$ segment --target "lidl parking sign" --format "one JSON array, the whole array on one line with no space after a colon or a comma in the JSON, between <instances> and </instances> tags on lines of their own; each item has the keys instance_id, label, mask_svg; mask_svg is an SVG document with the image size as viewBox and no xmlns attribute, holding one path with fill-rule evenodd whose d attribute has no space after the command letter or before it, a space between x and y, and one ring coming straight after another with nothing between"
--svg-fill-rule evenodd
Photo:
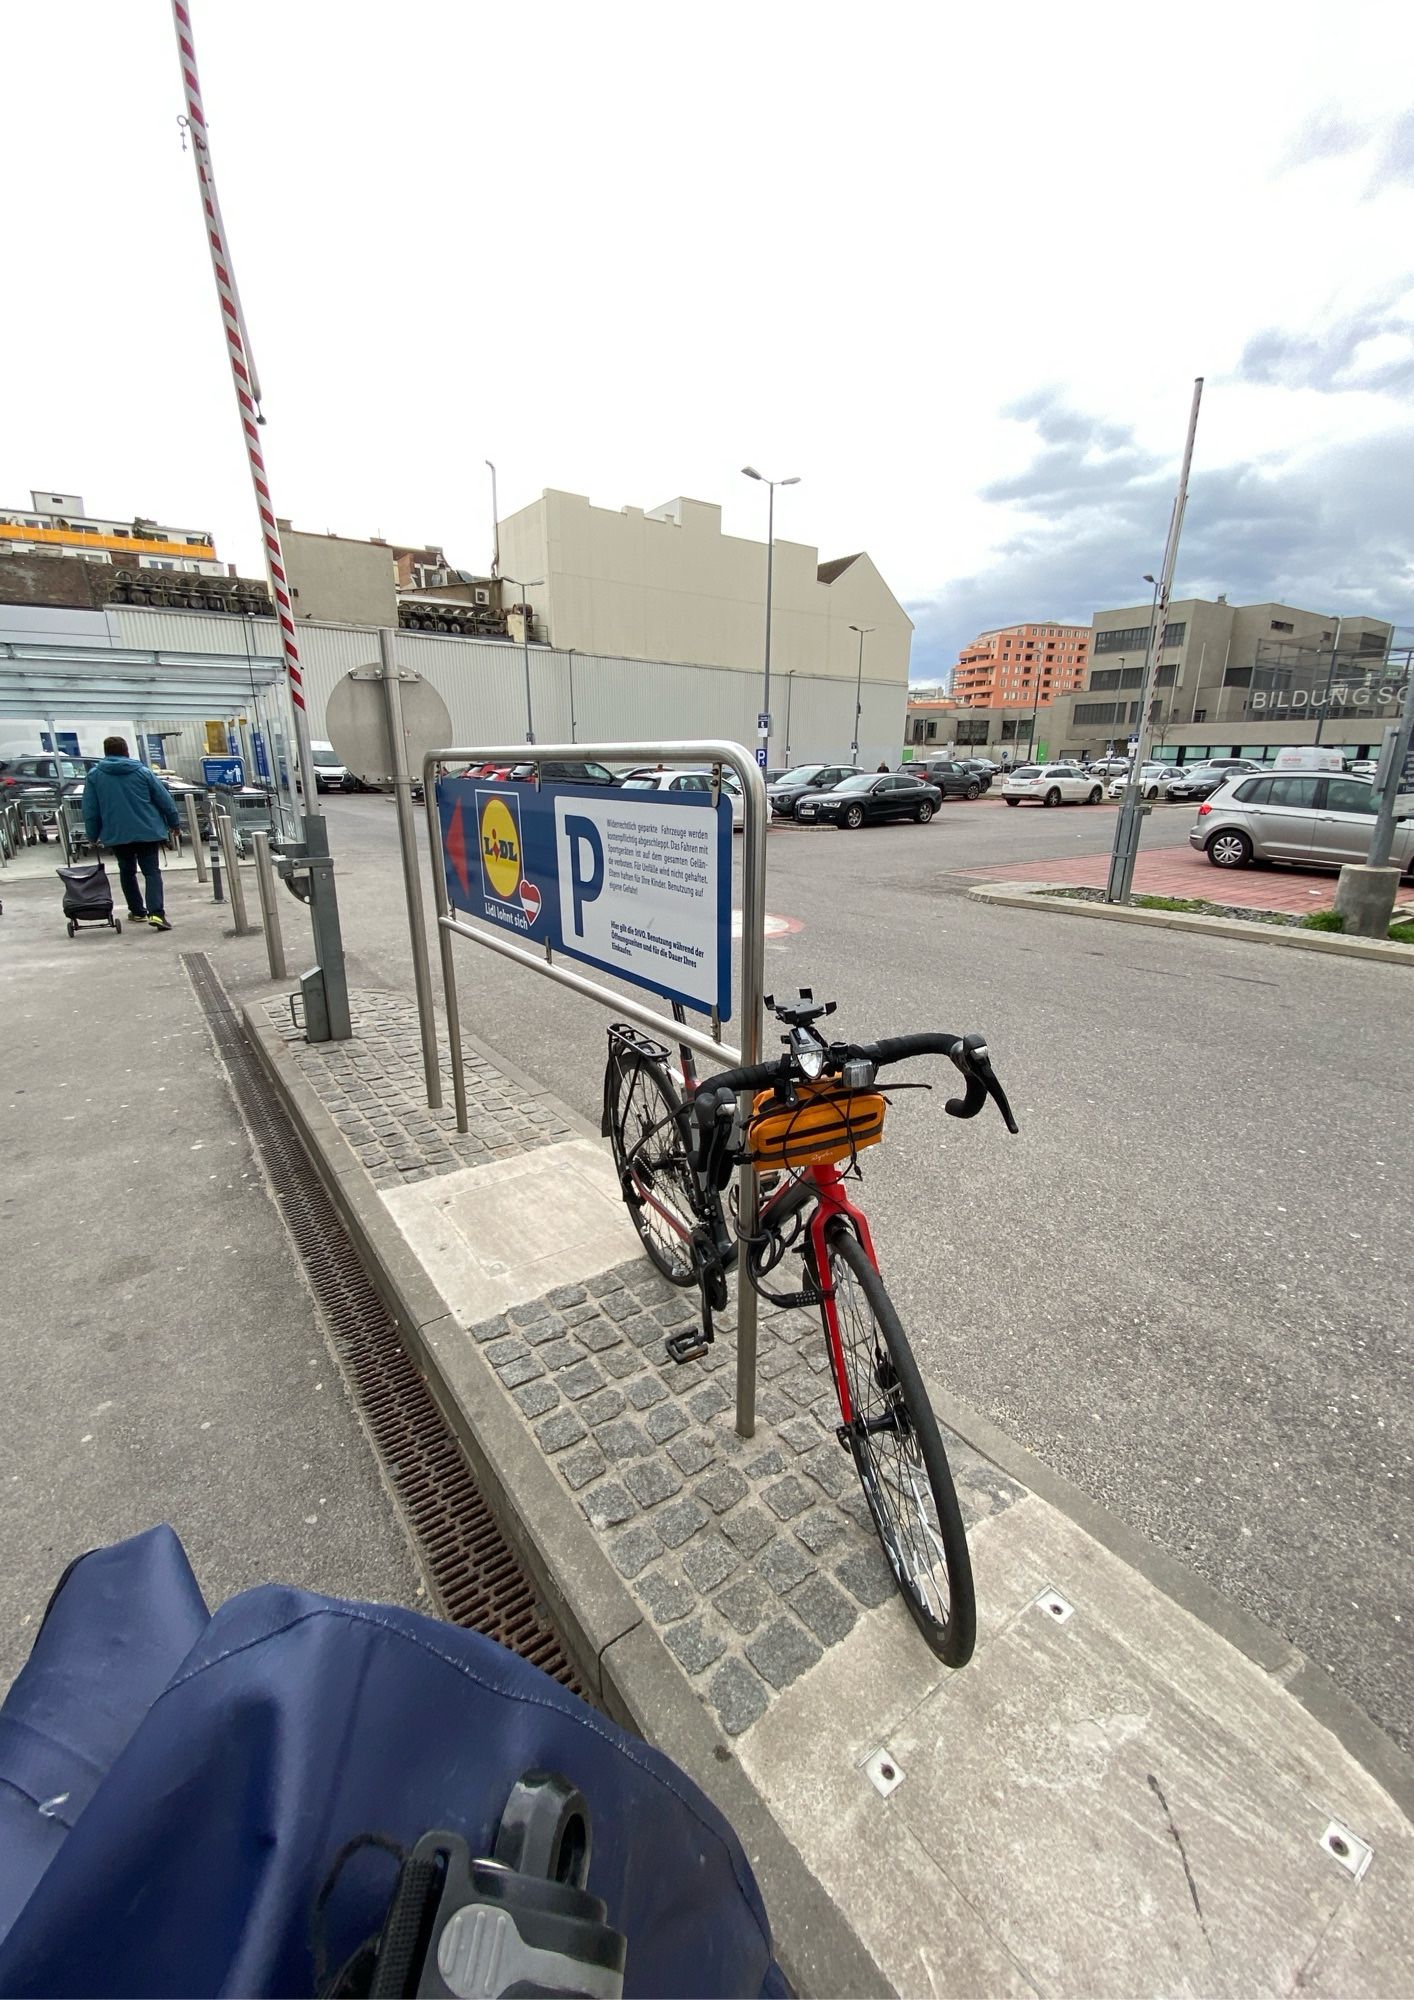
<instances>
[{"instance_id":1,"label":"lidl parking sign","mask_svg":"<svg viewBox=\"0 0 1414 2000\"><path fill-rule=\"evenodd\" d=\"M572 785L533 785L442 779L437 788L449 899L454 909L559 951L699 1012L730 1016L731 809L728 802L697 791L642 793Z\"/></svg>"}]
</instances>

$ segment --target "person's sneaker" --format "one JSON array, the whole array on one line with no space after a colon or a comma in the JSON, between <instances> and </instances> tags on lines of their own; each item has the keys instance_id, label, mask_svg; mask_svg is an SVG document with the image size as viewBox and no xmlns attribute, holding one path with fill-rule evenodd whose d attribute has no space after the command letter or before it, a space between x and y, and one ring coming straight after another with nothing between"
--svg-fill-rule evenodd
<instances>
[{"instance_id":1,"label":"person's sneaker","mask_svg":"<svg viewBox=\"0 0 1414 2000\"><path fill-rule=\"evenodd\" d=\"M162 931L169 931L173 928L163 914L150 914L146 920L152 929Z\"/></svg>"},{"instance_id":2,"label":"person's sneaker","mask_svg":"<svg viewBox=\"0 0 1414 2000\"><path fill-rule=\"evenodd\" d=\"M129 910L127 913L128 920L133 923L143 923L148 920L146 911L135 911Z\"/></svg>"}]
</instances>

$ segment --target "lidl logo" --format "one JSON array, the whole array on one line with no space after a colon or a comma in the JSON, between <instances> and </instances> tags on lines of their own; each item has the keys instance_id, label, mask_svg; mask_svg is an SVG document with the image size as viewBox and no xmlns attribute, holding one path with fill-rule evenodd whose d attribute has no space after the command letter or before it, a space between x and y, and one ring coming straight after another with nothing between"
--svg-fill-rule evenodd
<instances>
[{"instance_id":1,"label":"lidl logo","mask_svg":"<svg viewBox=\"0 0 1414 2000\"><path fill-rule=\"evenodd\" d=\"M523 866L523 850L518 800L513 795L483 795L478 824L478 841L484 891L488 899L506 903L518 903Z\"/></svg>"}]
</instances>

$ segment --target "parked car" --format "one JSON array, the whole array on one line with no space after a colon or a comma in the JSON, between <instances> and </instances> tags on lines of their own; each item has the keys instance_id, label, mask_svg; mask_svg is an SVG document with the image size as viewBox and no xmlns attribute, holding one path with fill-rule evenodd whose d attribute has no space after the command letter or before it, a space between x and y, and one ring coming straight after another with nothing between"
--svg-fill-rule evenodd
<instances>
[{"instance_id":1,"label":"parked car","mask_svg":"<svg viewBox=\"0 0 1414 2000\"><path fill-rule=\"evenodd\" d=\"M1200 806L1188 840L1218 868L1242 868L1256 859L1334 868L1366 858L1376 806L1374 788L1368 779L1349 775L1296 772L1236 776ZM1414 795L1406 795L1396 809L1410 815L1396 820L1390 861L1414 876Z\"/></svg>"},{"instance_id":2,"label":"parked car","mask_svg":"<svg viewBox=\"0 0 1414 2000\"><path fill-rule=\"evenodd\" d=\"M1262 767L1250 760L1204 760L1194 765L1180 767L1179 776L1169 784L1167 796L1173 801L1206 799L1232 777L1246 773L1258 773Z\"/></svg>"},{"instance_id":3,"label":"parked car","mask_svg":"<svg viewBox=\"0 0 1414 2000\"><path fill-rule=\"evenodd\" d=\"M1103 797L1103 784L1099 779L1070 763L1025 764L1004 777L1001 793L1008 806L1014 807L1026 801L1046 806L1057 806L1063 803L1099 803Z\"/></svg>"},{"instance_id":4,"label":"parked car","mask_svg":"<svg viewBox=\"0 0 1414 2000\"><path fill-rule=\"evenodd\" d=\"M988 791L994 778L998 773L1000 767L992 763L989 759L965 758L957 760L978 775L983 792Z\"/></svg>"},{"instance_id":5,"label":"parked car","mask_svg":"<svg viewBox=\"0 0 1414 2000\"><path fill-rule=\"evenodd\" d=\"M542 781L611 786L618 782L614 774L603 764L590 760L545 760L538 767ZM522 762L511 766L507 774L510 779L520 782L534 782L537 766L532 762Z\"/></svg>"},{"instance_id":6,"label":"parked car","mask_svg":"<svg viewBox=\"0 0 1414 2000\"><path fill-rule=\"evenodd\" d=\"M846 777L857 774L858 767L853 765L803 764L787 770L776 783L767 789L773 817L784 818L797 817L797 806L802 799L811 793L831 790Z\"/></svg>"},{"instance_id":7,"label":"parked car","mask_svg":"<svg viewBox=\"0 0 1414 2000\"><path fill-rule=\"evenodd\" d=\"M1131 758L1123 756L1109 756L1104 758L1088 760L1084 767L1090 774L1105 777L1110 777L1126 774L1130 768Z\"/></svg>"},{"instance_id":8,"label":"parked car","mask_svg":"<svg viewBox=\"0 0 1414 2000\"><path fill-rule=\"evenodd\" d=\"M627 792L662 791L676 793L688 792L703 793L710 791L712 783L711 766L687 767L676 766L670 769L638 771L628 774L622 779L620 788ZM732 769L722 768L722 788L731 805L733 831L740 831L744 825L744 800L739 780Z\"/></svg>"},{"instance_id":9,"label":"parked car","mask_svg":"<svg viewBox=\"0 0 1414 2000\"><path fill-rule=\"evenodd\" d=\"M898 766L897 775L910 777L919 782L936 786L944 800L950 797L959 797L971 800L978 798L983 788L983 778L969 764L959 760L943 759L927 759Z\"/></svg>"},{"instance_id":10,"label":"parked car","mask_svg":"<svg viewBox=\"0 0 1414 2000\"><path fill-rule=\"evenodd\" d=\"M1142 767L1139 776L1142 799L1157 800L1161 795L1168 796L1168 785L1183 776L1181 767L1147 761ZM1108 795L1112 798L1122 797L1128 785L1128 770L1123 774L1112 779L1108 787Z\"/></svg>"},{"instance_id":11,"label":"parked car","mask_svg":"<svg viewBox=\"0 0 1414 2000\"><path fill-rule=\"evenodd\" d=\"M842 830L859 828L867 821L910 819L926 825L942 802L940 787L900 774L855 773L844 778L832 791L810 793L800 800L795 816L803 823L833 822Z\"/></svg>"},{"instance_id":12,"label":"parked car","mask_svg":"<svg viewBox=\"0 0 1414 2000\"><path fill-rule=\"evenodd\" d=\"M15 757L0 762L0 796L14 794L16 790L46 784L53 787L57 775L62 780L82 779L86 774L87 766L83 760L72 756L47 754Z\"/></svg>"}]
</instances>

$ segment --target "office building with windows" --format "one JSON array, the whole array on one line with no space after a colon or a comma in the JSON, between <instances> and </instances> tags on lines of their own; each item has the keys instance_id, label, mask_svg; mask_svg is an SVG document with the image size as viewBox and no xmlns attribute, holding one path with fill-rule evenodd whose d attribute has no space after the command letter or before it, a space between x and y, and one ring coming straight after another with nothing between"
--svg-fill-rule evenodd
<instances>
[{"instance_id":1,"label":"office building with windows","mask_svg":"<svg viewBox=\"0 0 1414 2000\"><path fill-rule=\"evenodd\" d=\"M90 516L80 495L32 489L28 509L0 508L0 554L46 554L72 557L94 563L217 576L226 575L226 566L218 560L212 536L208 531L163 526L148 517L121 518Z\"/></svg>"}]
</instances>

